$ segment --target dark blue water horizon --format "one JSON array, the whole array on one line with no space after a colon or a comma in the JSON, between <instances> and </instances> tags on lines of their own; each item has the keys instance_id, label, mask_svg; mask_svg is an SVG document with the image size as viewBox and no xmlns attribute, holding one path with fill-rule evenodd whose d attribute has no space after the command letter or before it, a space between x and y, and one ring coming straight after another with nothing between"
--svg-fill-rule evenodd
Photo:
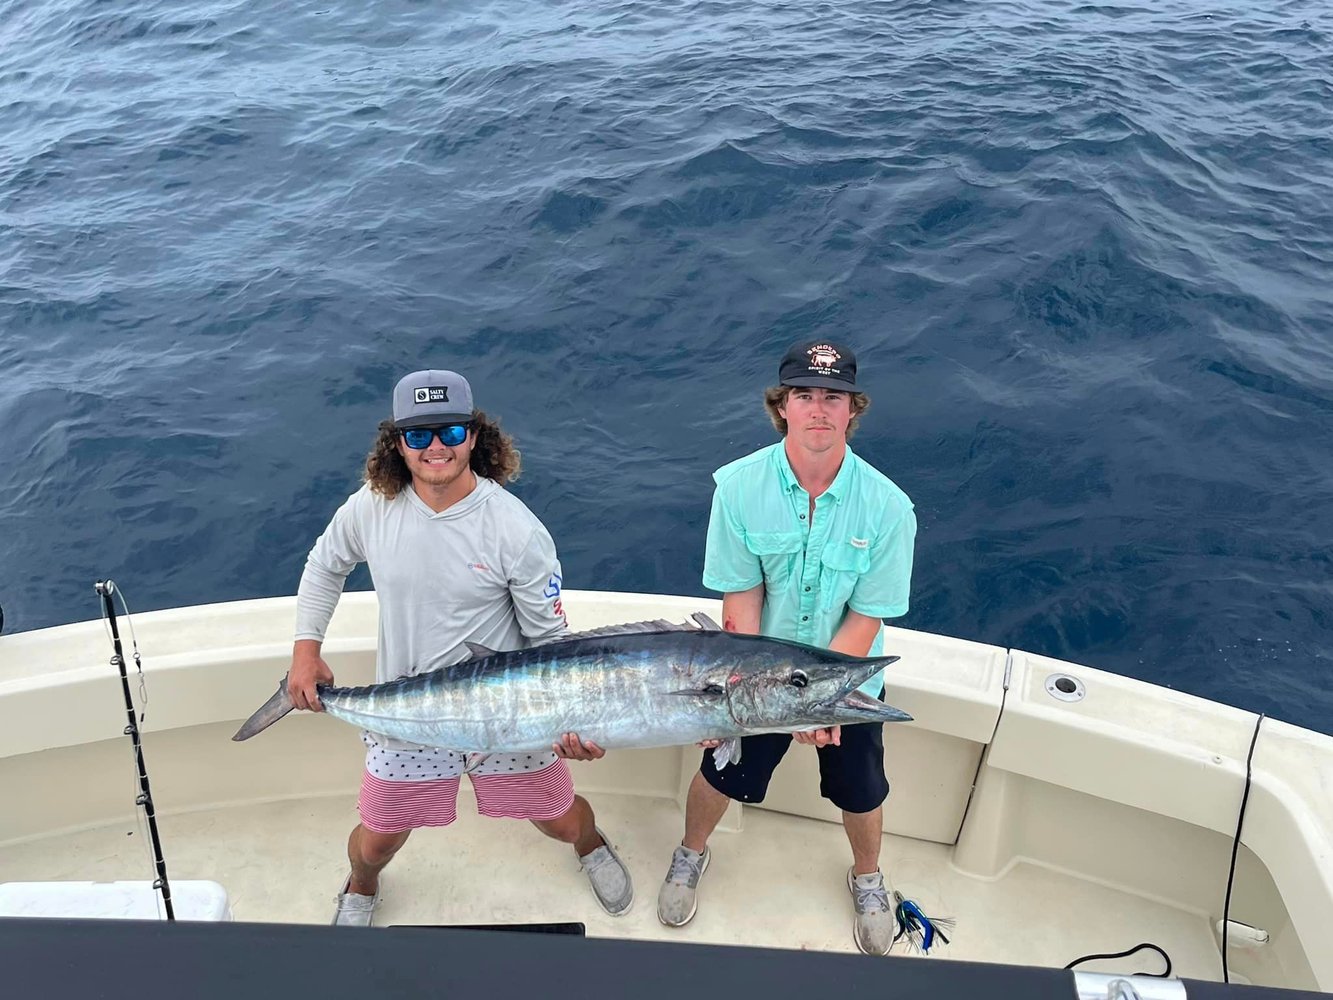
<instances>
[{"instance_id":1,"label":"dark blue water horizon","mask_svg":"<svg viewBox=\"0 0 1333 1000\"><path fill-rule=\"evenodd\" d=\"M873 403L852 446L914 498L920 526L912 606L900 625L1083 662L1333 733L1333 466L1333 12L1317 2L1130 5L946 0L767 2L381 4L21 0L0 6L0 596L9 633L97 617L92 580L115 577L137 610L294 593L308 546L351 490L397 376L424 366L460 369L525 453L515 489L556 537L569 588L697 594L713 468L775 439L760 403L784 347L801 336L827 336L856 346Z\"/></svg>"}]
</instances>

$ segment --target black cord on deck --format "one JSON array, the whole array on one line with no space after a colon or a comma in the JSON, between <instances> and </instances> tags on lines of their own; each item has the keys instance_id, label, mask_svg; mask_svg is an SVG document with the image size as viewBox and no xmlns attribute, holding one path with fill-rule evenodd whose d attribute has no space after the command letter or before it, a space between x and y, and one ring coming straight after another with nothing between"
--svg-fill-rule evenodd
<instances>
[{"instance_id":1,"label":"black cord on deck","mask_svg":"<svg viewBox=\"0 0 1333 1000\"><path fill-rule=\"evenodd\" d=\"M1221 952L1224 983L1230 983L1228 955L1229 945L1229 916L1232 892L1243 824L1252 782L1252 761L1260 730L1265 715L1261 713L1256 722L1246 761L1246 776L1236 829L1233 840L1225 897L1221 941Z\"/></svg>"},{"instance_id":2,"label":"black cord on deck","mask_svg":"<svg viewBox=\"0 0 1333 1000\"><path fill-rule=\"evenodd\" d=\"M1154 951L1161 955L1166 964L1165 972L1157 973L1136 973L1140 975L1159 978L1165 978L1170 976L1173 968L1172 962L1168 954L1160 947L1151 943L1145 942L1139 944L1128 950L1116 953L1094 954L1081 957L1063 967L1067 970L1071 970L1075 966L1089 961L1120 958L1127 957L1137 952L1145 949Z\"/></svg>"},{"instance_id":3,"label":"black cord on deck","mask_svg":"<svg viewBox=\"0 0 1333 1000\"><path fill-rule=\"evenodd\" d=\"M1225 895L1222 931L1221 951L1224 983L1230 983L1228 954L1229 942L1229 913L1239 847L1252 783L1252 762L1259 734L1265 716L1262 712L1257 719L1246 759L1246 777L1232 847ZM1168 954L1155 944L1144 942L1124 952L1083 956L1063 967L1067 970L1088 961L1127 957L1138 951L1146 949L1155 951L1162 956L1166 963L1166 972L1141 974L1161 978L1170 976L1173 965Z\"/></svg>"}]
</instances>

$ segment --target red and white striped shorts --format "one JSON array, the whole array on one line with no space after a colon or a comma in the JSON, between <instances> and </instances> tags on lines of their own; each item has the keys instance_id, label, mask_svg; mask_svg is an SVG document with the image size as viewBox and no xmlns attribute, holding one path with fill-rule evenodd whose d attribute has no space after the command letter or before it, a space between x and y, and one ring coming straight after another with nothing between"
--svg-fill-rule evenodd
<instances>
[{"instance_id":1,"label":"red and white striped shorts","mask_svg":"<svg viewBox=\"0 0 1333 1000\"><path fill-rule=\"evenodd\" d=\"M368 734L364 738L369 750L357 805L363 826L378 833L397 833L421 827L450 825L456 818L456 798L461 785L461 772L467 773L472 782L480 815L499 818L550 820L564 815L574 805L573 781L566 762L549 753L529 755L463 755L441 750L402 751L383 748ZM380 777L393 773L387 762L402 760L410 770L398 778Z\"/></svg>"}]
</instances>

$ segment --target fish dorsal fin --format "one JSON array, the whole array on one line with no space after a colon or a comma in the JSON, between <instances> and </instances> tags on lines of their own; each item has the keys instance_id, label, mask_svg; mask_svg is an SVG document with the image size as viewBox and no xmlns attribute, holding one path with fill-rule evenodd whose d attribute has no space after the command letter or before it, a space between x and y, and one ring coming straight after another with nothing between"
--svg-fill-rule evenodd
<instances>
[{"instance_id":1,"label":"fish dorsal fin","mask_svg":"<svg viewBox=\"0 0 1333 1000\"><path fill-rule=\"evenodd\" d=\"M560 642L580 639L620 635L677 632L719 631L719 626L707 615L701 612L690 615L690 620L680 623L674 623L664 619L659 619L609 625L565 635L553 641ZM499 651L479 643L465 640L463 644L469 651L469 656L453 666L458 666L497 655Z\"/></svg>"},{"instance_id":2,"label":"fish dorsal fin","mask_svg":"<svg viewBox=\"0 0 1333 1000\"><path fill-rule=\"evenodd\" d=\"M695 632L707 630L720 630L714 621L703 613L697 613L690 617L698 624L693 624L689 621L681 623L674 623L664 619L660 619L603 626L562 636L560 641L625 634L636 634L670 632Z\"/></svg>"},{"instance_id":3,"label":"fish dorsal fin","mask_svg":"<svg viewBox=\"0 0 1333 1000\"><path fill-rule=\"evenodd\" d=\"M716 622L705 613L697 612L690 615L686 622L674 623L664 619L649 620L604 626L562 636L553 642L561 642L589 638L636 634L655 634L675 632L699 632L722 631ZM496 656L502 652L466 639L462 644L468 649L469 655L460 661L419 674L411 674L375 686L404 685L433 674L441 674L453 678L473 676L478 661ZM365 688L348 688L347 691L359 691Z\"/></svg>"}]
</instances>

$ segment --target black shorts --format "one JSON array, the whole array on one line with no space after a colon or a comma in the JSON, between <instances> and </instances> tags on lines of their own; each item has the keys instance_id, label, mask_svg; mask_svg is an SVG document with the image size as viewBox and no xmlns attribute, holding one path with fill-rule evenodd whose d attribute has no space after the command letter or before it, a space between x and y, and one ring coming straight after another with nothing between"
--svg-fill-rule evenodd
<instances>
[{"instance_id":1,"label":"black shorts","mask_svg":"<svg viewBox=\"0 0 1333 1000\"><path fill-rule=\"evenodd\" d=\"M842 727L840 746L830 745L818 748L821 796L846 812L867 813L881 805L890 791L884 767L883 723L862 723ZM758 803L764 800L772 774L792 743L792 735L780 733L743 737L741 761L728 764L721 772L714 766L712 749L705 750L700 771L711 786L731 799L747 803Z\"/></svg>"}]
</instances>

